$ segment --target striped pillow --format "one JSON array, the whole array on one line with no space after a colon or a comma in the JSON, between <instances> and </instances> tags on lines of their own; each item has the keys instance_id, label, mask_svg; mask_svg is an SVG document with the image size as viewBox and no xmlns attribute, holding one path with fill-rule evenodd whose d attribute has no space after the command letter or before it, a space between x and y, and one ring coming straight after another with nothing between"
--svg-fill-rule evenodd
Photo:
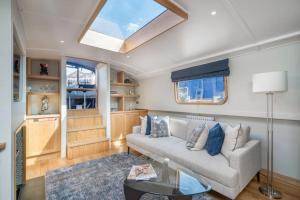
<instances>
[{"instance_id":1,"label":"striped pillow","mask_svg":"<svg viewBox=\"0 0 300 200\"><path fill-rule=\"evenodd\" d=\"M198 141L201 135L201 134L205 127L205 124L201 124L200 126L193 129L187 140L186 147L190 150L195 150L192 148L194 148Z\"/></svg>"}]
</instances>

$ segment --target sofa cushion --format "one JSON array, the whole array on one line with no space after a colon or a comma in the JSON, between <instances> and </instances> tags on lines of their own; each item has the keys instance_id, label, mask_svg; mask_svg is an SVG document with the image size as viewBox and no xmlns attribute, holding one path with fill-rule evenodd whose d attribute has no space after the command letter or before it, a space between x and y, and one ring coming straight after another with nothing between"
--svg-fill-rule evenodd
<instances>
[{"instance_id":1,"label":"sofa cushion","mask_svg":"<svg viewBox=\"0 0 300 200\"><path fill-rule=\"evenodd\" d=\"M152 117L148 115L147 116L147 124L146 131L146 135L150 135L151 133L151 123Z\"/></svg>"},{"instance_id":2,"label":"sofa cushion","mask_svg":"<svg viewBox=\"0 0 300 200\"><path fill-rule=\"evenodd\" d=\"M225 136L221 151L222 154L227 158L229 158L229 156L236 147L237 143L237 139L239 135L241 125L240 124L234 127L232 127L229 125L227 126L225 130Z\"/></svg>"},{"instance_id":3,"label":"sofa cushion","mask_svg":"<svg viewBox=\"0 0 300 200\"><path fill-rule=\"evenodd\" d=\"M150 152L152 152L161 156L165 156L165 152L171 151L177 144L181 142L185 144L185 141L179 138L171 136L169 137L163 137L155 138L148 136L144 136L140 134L130 134L126 136L127 140L127 142L135 145L141 147Z\"/></svg>"},{"instance_id":4,"label":"sofa cushion","mask_svg":"<svg viewBox=\"0 0 300 200\"><path fill-rule=\"evenodd\" d=\"M169 158L173 161L183 166L192 171L210 179L229 187L235 187L238 183L238 172L234 169L229 166L229 161L221 154L214 156L209 155L206 150L196 151L189 151L184 145L184 143L179 143L170 150L172 151L165 152L165 157Z\"/></svg>"},{"instance_id":5,"label":"sofa cushion","mask_svg":"<svg viewBox=\"0 0 300 200\"><path fill-rule=\"evenodd\" d=\"M133 144L146 150L147 151L162 157L166 157L188 169L203 176L216 181L220 183L229 187L235 187L238 181L238 174L236 170L229 167L229 163L227 159L221 154L214 156L210 156L205 150L197 151L190 151L185 147L186 141L176 137L171 136L171 137L152 138L148 136L144 136L140 134L128 134L127 137L127 142Z\"/></svg>"},{"instance_id":6,"label":"sofa cushion","mask_svg":"<svg viewBox=\"0 0 300 200\"><path fill-rule=\"evenodd\" d=\"M207 124L205 124L200 136L197 141L195 145L191 150L202 150L204 148L207 141L208 136L209 132L209 130Z\"/></svg>"},{"instance_id":7,"label":"sofa cushion","mask_svg":"<svg viewBox=\"0 0 300 200\"><path fill-rule=\"evenodd\" d=\"M182 139L185 140L186 140L187 136L187 129L188 121L183 119L174 118L170 118L170 127L171 135Z\"/></svg>"},{"instance_id":8,"label":"sofa cushion","mask_svg":"<svg viewBox=\"0 0 300 200\"><path fill-rule=\"evenodd\" d=\"M191 133L187 139L186 146L189 150L191 150L192 147L193 149L198 140L201 135L202 132L204 128L204 124L203 126L198 127L194 129L193 128L192 135Z\"/></svg>"},{"instance_id":9,"label":"sofa cushion","mask_svg":"<svg viewBox=\"0 0 300 200\"><path fill-rule=\"evenodd\" d=\"M185 138L189 138L191 135L193 130L196 128L200 127L206 123L205 121L201 120L190 119L188 120L187 131L187 137Z\"/></svg>"},{"instance_id":10,"label":"sofa cushion","mask_svg":"<svg viewBox=\"0 0 300 200\"><path fill-rule=\"evenodd\" d=\"M147 123L147 116L141 117L143 116L140 116L141 126L141 132L139 132L143 135L146 135Z\"/></svg>"},{"instance_id":11,"label":"sofa cushion","mask_svg":"<svg viewBox=\"0 0 300 200\"><path fill-rule=\"evenodd\" d=\"M210 129L209 128L208 140L207 138L206 148L207 152L212 156L219 154L221 151L222 145L224 141L224 132L219 123L218 122L215 126Z\"/></svg>"},{"instance_id":12,"label":"sofa cushion","mask_svg":"<svg viewBox=\"0 0 300 200\"><path fill-rule=\"evenodd\" d=\"M169 137L170 135L170 128L169 117L167 116L163 117L153 117L151 123L151 137Z\"/></svg>"},{"instance_id":13,"label":"sofa cushion","mask_svg":"<svg viewBox=\"0 0 300 200\"><path fill-rule=\"evenodd\" d=\"M249 140L250 136L250 127L248 126L241 126L240 130L239 131L239 135L237 141L237 143L235 149L243 147Z\"/></svg>"}]
</instances>

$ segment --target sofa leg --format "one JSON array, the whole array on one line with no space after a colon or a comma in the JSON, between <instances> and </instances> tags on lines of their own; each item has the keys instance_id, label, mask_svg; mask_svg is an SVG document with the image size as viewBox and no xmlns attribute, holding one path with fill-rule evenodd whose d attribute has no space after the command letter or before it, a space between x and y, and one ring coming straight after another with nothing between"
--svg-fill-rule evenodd
<instances>
[{"instance_id":1,"label":"sofa leg","mask_svg":"<svg viewBox=\"0 0 300 200\"><path fill-rule=\"evenodd\" d=\"M130 153L130 148L129 146L127 152L129 156Z\"/></svg>"},{"instance_id":2,"label":"sofa leg","mask_svg":"<svg viewBox=\"0 0 300 200\"><path fill-rule=\"evenodd\" d=\"M256 176L257 180L257 182L260 182L260 172L257 172Z\"/></svg>"}]
</instances>

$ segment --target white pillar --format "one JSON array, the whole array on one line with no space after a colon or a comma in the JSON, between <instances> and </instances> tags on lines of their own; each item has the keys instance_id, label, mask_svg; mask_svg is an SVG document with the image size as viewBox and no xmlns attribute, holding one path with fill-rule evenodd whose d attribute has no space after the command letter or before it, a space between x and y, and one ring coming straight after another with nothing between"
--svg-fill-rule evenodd
<instances>
[{"instance_id":1,"label":"white pillar","mask_svg":"<svg viewBox=\"0 0 300 200\"><path fill-rule=\"evenodd\" d=\"M66 157L66 153L67 135L67 115L66 92L67 94L66 87L66 57L62 57L61 59L60 72L61 72L60 79L60 98L61 107L60 111L61 119L61 158L65 158Z\"/></svg>"},{"instance_id":2,"label":"white pillar","mask_svg":"<svg viewBox=\"0 0 300 200\"><path fill-rule=\"evenodd\" d=\"M97 72L98 100L98 108L100 113L101 113L103 120L103 124L106 128L106 137L110 139L111 138L110 125L110 77L110 68L108 64L103 63L99 63L97 66Z\"/></svg>"}]
</instances>

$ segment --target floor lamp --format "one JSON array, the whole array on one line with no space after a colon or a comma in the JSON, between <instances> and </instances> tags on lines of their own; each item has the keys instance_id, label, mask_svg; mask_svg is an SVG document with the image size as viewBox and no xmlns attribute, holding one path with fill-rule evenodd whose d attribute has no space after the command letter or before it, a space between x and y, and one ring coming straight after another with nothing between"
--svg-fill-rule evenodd
<instances>
[{"instance_id":1,"label":"floor lamp","mask_svg":"<svg viewBox=\"0 0 300 200\"><path fill-rule=\"evenodd\" d=\"M275 72L270 72L264 73L254 74L252 78L253 84L253 89L252 87L254 93L265 93L267 96L267 137L268 135L267 142L267 185L259 187L259 191L270 198L279 199L281 198L281 193L273 188L273 97L274 93L287 91L287 71L277 71Z\"/></svg>"}]
</instances>

